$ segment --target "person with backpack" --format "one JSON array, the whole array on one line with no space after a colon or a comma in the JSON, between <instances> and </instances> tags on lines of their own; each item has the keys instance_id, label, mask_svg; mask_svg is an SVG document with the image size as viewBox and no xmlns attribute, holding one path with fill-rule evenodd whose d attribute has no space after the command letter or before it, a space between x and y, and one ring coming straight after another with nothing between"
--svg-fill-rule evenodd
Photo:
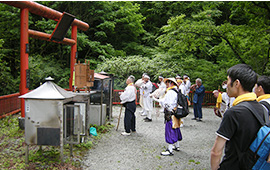
<instances>
[{"instance_id":1,"label":"person with backpack","mask_svg":"<svg viewBox=\"0 0 270 170\"><path fill-rule=\"evenodd\" d=\"M229 97L235 97L232 107L225 112L221 123L219 128L216 132L217 136L216 137L215 142L211 150L211 169L214 170L220 169L218 170L238 170L243 168L246 164L250 163L247 159L241 159L244 158L241 155L249 150L249 147L256 137L258 131L261 127L261 124L253 114L244 104L251 105L258 113L260 118L264 120L264 108L256 100L256 94L252 93L252 89L257 81L257 74L253 71L251 67L245 64L238 64L233 66L227 70L227 92ZM221 155L222 157L224 146L225 148L225 152L223 158L221 162ZM244 164L242 165L242 161L243 160Z\"/></svg>"},{"instance_id":2,"label":"person with backpack","mask_svg":"<svg viewBox=\"0 0 270 170\"><path fill-rule=\"evenodd\" d=\"M153 97L154 100L160 103L163 108L166 108L164 109L165 127L165 139L168 144L169 144L167 149L165 152L161 152L162 157L163 156L170 156L174 155L172 150L180 151L180 142L182 139L182 135L180 129L181 120L176 118L173 114L173 110L177 107L178 93L177 94L178 89L178 85L176 80L174 79L176 78L165 78L164 81L166 85L167 88L165 96L163 99L157 99Z\"/></svg>"},{"instance_id":3,"label":"person with backpack","mask_svg":"<svg viewBox=\"0 0 270 170\"><path fill-rule=\"evenodd\" d=\"M183 95L187 96L186 91L186 87L182 79L178 79L177 81L179 88L179 89ZM184 125L184 120L182 117L181 122L180 128L181 126L181 129ZM187 100L188 102L188 99Z\"/></svg>"},{"instance_id":4,"label":"person with backpack","mask_svg":"<svg viewBox=\"0 0 270 170\"><path fill-rule=\"evenodd\" d=\"M257 96L257 101L261 103L268 111L270 114L270 77L268 76L260 76L258 79L257 83L255 84L254 91Z\"/></svg>"}]
</instances>

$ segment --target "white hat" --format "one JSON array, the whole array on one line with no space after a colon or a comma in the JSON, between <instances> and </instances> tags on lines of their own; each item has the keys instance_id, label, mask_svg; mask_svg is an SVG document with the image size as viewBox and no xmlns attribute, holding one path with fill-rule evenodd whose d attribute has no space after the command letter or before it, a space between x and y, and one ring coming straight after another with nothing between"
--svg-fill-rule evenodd
<instances>
[{"instance_id":1,"label":"white hat","mask_svg":"<svg viewBox=\"0 0 270 170\"><path fill-rule=\"evenodd\" d=\"M146 74L147 76L147 73L143 73L142 76L143 78Z\"/></svg>"},{"instance_id":2,"label":"white hat","mask_svg":"<svg viewBox=\"0 0 270 170\"><path fill-rule=\"evenodd\" d=\"M184 75L183 78L184 79L188 78L188 76L186 75Z\"/></svg>"},{"instance_id":3,"label":"white hat","mask_svg":"<svg viewBox=\"0 0 270 170\"><path fill-rule=\"evenodd\" d=\"M215 90L211 93L219 93L219 91L217 90Z\"/></svg>"},{"instance_id":4,"label":"white hat","mask_svg":"<svg viewBox=\"0 0 270 170\"><path fill-rule=\"evenodd\" d=\"M177 79L181 79L181 76L177 75L176 77Z\"/></svg>"},{"instance_id":5,"label":"white hat","mask_svg":"<svg viewBox=\"0 0 270 170\"><path fill-rule=\"evenodd\" d=\"M161 76L157 77L160 79L160 78L163 79L165 78Z\"/></svg>"},{"instance_id":6,"label":"white hat","mask_svg":"<svg viewBox=\"0 0 270 170\"><path fill-rule=\"evenodd\" d=\"M150 79L151 78L147 75L144 75L144 78Z\"/></svg>"},{"instance_id":7,"label":"white hat","mask_svg":"<svg viewBox=\"0 0 270 170\"><path fill-rule=\"evenodd\" d=\"M175 85L179 86L175 78L165 78L164 81L164 83L167 83L165 82L169 80L175 83Z\"/></svg>"}]
</instances>

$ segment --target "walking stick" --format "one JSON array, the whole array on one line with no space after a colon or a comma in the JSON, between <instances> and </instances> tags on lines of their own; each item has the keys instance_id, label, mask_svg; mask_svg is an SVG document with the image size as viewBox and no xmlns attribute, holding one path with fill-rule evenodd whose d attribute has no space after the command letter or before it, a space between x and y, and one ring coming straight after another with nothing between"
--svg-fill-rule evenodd
<instances>
[{"instance_id":1,"label":"walking stick","mask_svg":"<svg viewBox=\"0 0 270 170\"><path fill-rule=\"evenodd\" d=\"M117 132L118 129L121 116L122 108L123 105L121 105L120 113L119 116L116 130Z\"/></svg>"}]
</instances>

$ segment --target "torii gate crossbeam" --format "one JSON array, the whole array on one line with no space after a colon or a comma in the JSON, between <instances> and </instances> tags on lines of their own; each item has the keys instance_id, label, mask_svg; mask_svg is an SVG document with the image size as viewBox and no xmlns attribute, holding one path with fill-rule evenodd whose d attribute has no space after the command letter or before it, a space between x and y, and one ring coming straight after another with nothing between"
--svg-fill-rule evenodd
<instances>
[{"instance_id":1,"label":"torii gate crossbeam","mask_svg":"<svg viewBox=\"0 0 270 170\"><path fill-rule=\"evenodd\" d=\"M32 1L0 1L2 3L22 9L20 14L21 20L21 30L20 35L21 33L20 44L20 56L21 66L20 70L21 74L20 95L27 93L29 89L27 86L26 75L29 67L28 66L29 41L29 37L50 41L50 34L48 34L32 30L29 30L28 25L29 16L29 12L50 19L57 21L62 17L62 13ZM67 44L71 46L70 72L69 87L72 90L72 83L75 60L77 49L77 29L85 31L89 28L89 25L86 23L75 18L72 24L71 35L71 39L66 38L62 41L57 43ZM21 99L21 117L25 117L25 108L24 99Z\"/></svg>"}]
</instances>

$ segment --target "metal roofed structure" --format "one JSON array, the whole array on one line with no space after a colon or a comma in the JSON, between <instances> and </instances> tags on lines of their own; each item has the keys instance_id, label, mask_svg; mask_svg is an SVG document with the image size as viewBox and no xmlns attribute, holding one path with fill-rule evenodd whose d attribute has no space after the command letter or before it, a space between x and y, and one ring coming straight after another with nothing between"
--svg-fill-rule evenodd
<instances>
[{"instance_id":1,"label":"metal roofed structure","mask_svg":"<svg viewBox=\"0 0 270 170\"><path fill-rule=\"evenodd\" d=\"M49 77L44 80L48 80L45 83L34 90L19 97L19 98L36 99L62 99L71 98L76 96L76 94L70 91L67 91L62 88L53 82L51 81L54 80L50 77Z\"/></svg>"}]
</instances>

